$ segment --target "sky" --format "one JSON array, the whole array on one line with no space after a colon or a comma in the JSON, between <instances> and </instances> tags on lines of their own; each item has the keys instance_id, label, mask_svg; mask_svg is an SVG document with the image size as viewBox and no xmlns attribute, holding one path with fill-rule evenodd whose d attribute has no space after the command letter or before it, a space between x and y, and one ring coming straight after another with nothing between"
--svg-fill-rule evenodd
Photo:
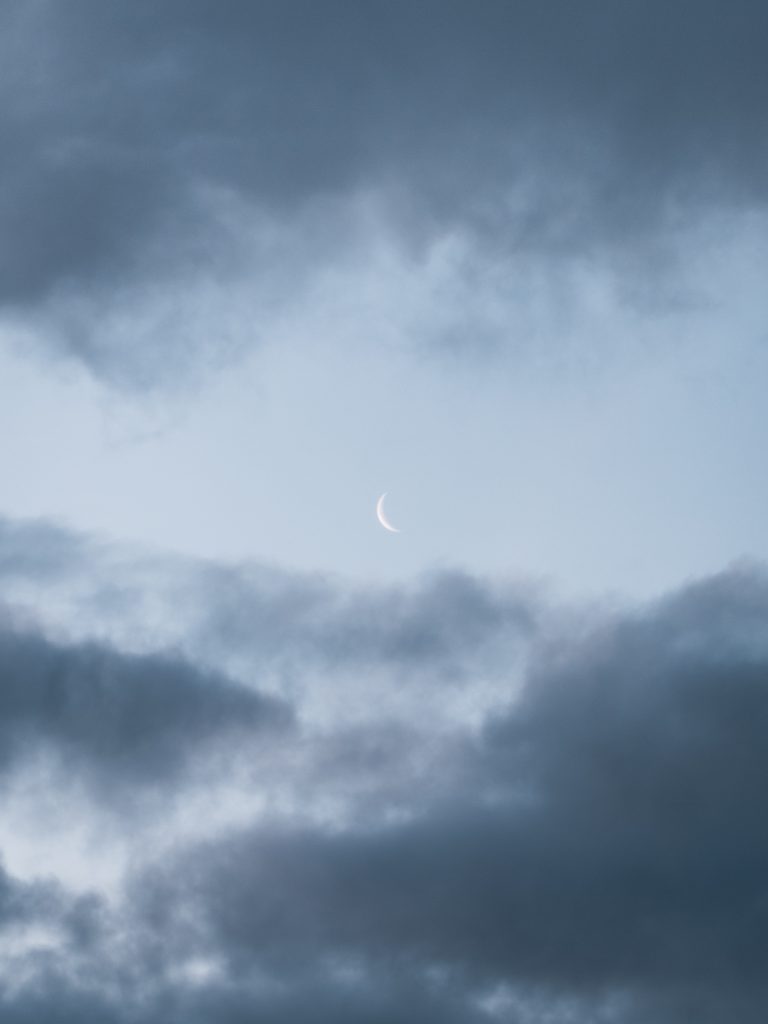
<instances>
[{"instance_id":1,"label":"sky","mask_svg":"<svg viewBox=\"0 0 768 1024\"><path fill-rule=\"evenodd\" d=\"M679 1024L762 1024L768 1012L768 834L762 813L768 726L768 464L765 458L768 319L768 8L755 0L171 0L6 0L0 7L0 895L0 1017L9 1024L314 1024ZM395 534L375 518L382 493Z\"/></svg>"}]
</instances>

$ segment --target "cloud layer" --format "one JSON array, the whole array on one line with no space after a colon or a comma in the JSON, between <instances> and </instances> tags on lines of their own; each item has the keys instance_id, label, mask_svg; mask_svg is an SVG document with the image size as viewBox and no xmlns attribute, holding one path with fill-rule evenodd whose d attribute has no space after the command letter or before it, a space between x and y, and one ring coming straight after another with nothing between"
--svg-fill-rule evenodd
<instances>
[{"instance_id":1,"label":"cloud layer","mask_svg":"<svg viewBox=\"0 0 768 1024\"><path fill-rule=\"evenodd\" d=\"M376 630L360 630L360 602L344 600L343 584L295 579L270 603L240 577L238 597L256 640L238 630L212 642L209 623L226 620L231 589L203 584L208 608L197 602L198 656L225 663L236 649L245 686L176 656L128 656L103 644L57 649L40 635L6 626L2 643L5 774L22 777L30 750L61 758L85 780L79 813L129 850L121 882L108 901L85 873L75 887L3 877L4 956L24 969L3 998L8 1020L48 1013L52 1001L80 1020L244 1020L253 1015L276 1021L321 1020L331 1013L348 1020L597 1020L625 1024L645 1019L760 1020L768 1003L763 977L766 834L760 813L765 757L768 578L759 567L732 570L633 611L565 611L528 598L530 628L520 633L522 596L514 619L499 587L446 577L397 601L371 590ZM150 783L193 809L207 789L240 806L235 815L181 827L184 816L167 817L164 847L148 841L158 810L137 798ZM351 718L306 716L311 700L295 679L333 682L351 670L368 710ZM460 596L482 610L483 630L453 630L434 658L435 628ZM478 699L479 716L440 718L430 709L457 686ZM251 688L268 662L294 707L293 716ZM299 646L287 623L306 621L309 606L315 620L334 623L326 639ZM410 701L386 706L377 700L382 675L395 690L407 679ZM203 747L226 752L229 782L218 762L200 758ZM122 807L134 822L127 836L114 825ZM338 630L356 641L343 652L332 643ZM184 585L210 571L187 565ZM408 606L407 636L396 610ZM271 636L267 661L259 636ZM51 557L59 565L63 533Z\"/></svg>"},{"instance_id":2,"label":"cloud layer","mask_svg":"<svg viewBox=\"0 0 768 1024\"><path fill-rule=\"evenodd\" d=\"M768 8L756 0L7 0L0 13L0 1020L9 1024L762 1024L768 1014L768 568L742 562L718 574L707 573L739 550L761 550ZM565 603L542 584L506 575L505 565L557 566L563 581L698 576L643 605L610 600ZM367 534L368 494L397 488L413 500L401 538ZM243 372L207 390L186 420L169 389L253 354ZM104 533L76 533L42 517L58 514ZM356 581L298 566L353 566ZM139 545L158 541L195 554L164 554Z\"/></svg>"},{"instance_id":3,"label":"cloud layer","mask_svg":"<svg viewBox=\"0 0 768 1024\"><path fill-rule=\"evenodd\" d=\"M539 4L488 2L479 10L465 3L324 3L229 3L226 10L206 1L106 8L90 0L78 0L63 12L54 3L6 4L2 17L4 96L0 132L6 158L0 184L0 300L9 316L109 380L138 383L175 375L192 362L218 360L275 329L270 314L298 296L322 271L360 247L370 260L383 232L412 254L422 276L435 244L459 236L497 269L516 254L591 257L607 247L612 265L630 262L666 228L723 210L764 205L766 155L762 118L768 84L760 41L768 27L763 6L753 0L716 2ZM248 315L256 330L225 320L243 291L256 295ZM193 326L212 304L218 324L215 344ZM371 226L369 213L372 196L379 224Z\"/></svg>"}]
</instances>

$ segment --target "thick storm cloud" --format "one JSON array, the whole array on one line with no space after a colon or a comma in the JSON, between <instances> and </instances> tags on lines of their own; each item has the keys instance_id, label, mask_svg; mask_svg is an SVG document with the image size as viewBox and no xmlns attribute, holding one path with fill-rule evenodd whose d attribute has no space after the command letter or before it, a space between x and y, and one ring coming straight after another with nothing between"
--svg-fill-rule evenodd
<instances>
[{"instance_id":1,"label":"thick storm cloud","mask_svg":"<svg viewBox=\"0 0 768 1024\"><path fill-rule=\"evenodd\" d=\"M572 994L637 991L640 998L688 995L692 1009L708 998L749 994L764 1001L765 870L768 836L760 811L766 758L763 741L768 713L768 665L761 636L768 593L765 580L744 575L715 581L680 595L665 607L634 618L610 622L594 637L537 665L519 702L490 720L464 767L472 783L463 792L427 800L404 822L340 831L308 828L259 829L194 852L169 885L179 908L202 898L213 948L225 951L239 970L255 962L279 973L310 964L341 962L456 971L470 987L495 983Z\"/></svg>"},{"instance_id":2,"label":"thick storm cloud","mask_svg":"<svg viewBox=\"0 0 768 1024\"><path fill-rule=\"evenodd\" d=\"M265 307L336 257L350 229L344 206L364 196L383 196L390 230L416 246L459 230L480 241L484 253L566 250L586 255L605 243L628 254L651 231L696 216L701 207L747 208L765 203L766 145L762 122L768 87L762 40L768 27L764 7L753 0L657 3L557 3L367 2L210 3L112 4L78 0L70 5L7 3L2 16L4 97L0 121L4 161L0 181L0 297L6 310L36 319L52 308L57 343L108 378L149 377L192 359L191 347L204 346L206 358L220 359L228 330L222 323L218 346L175 342L159 329L138 364L128 338L107 343L105 322L160 279L183 290L161 322L181 325L200 316L191 294L201 272L208 286L230 288L243 273L262 288Z\"/></svg>"},{"instance_id":3,"label":"thick storm cloud","mask_svg":"<svg viewBox=\"0 0 768 1024\"><path fill-rule=\"evenodd\" d=\"M118 908L92 910L105 943L87 954L104 991L97 999L58 966L46 984L33 965L7 1012L37 1012L53 990L97 1019L240 1021L250 1013L275 1021L316 1020L335 1007L340 1019L411 1021L417 1018L464 1021L601 1020L625 1024L652 1017L666 1023L692 1015L717 1023L738 1007L740 1020L757 1021L768 1005L764 981L766 829L760 812L765 762L768 582L762 569L744 567L698 583L646 608L597 616L552 614L532 642L525 686L498 694L480 729L455 727L438 742L431 717L411 718L395 745L379 744L378 757L359 759L377 716L347 728L281 732L278 775L260 775L260 787L295 786L298 799L201 839L180 839L172 852L135 861ZM5 638L2 652L10 685L3 699L8 730L21 735L18 723L112 773L129 789L173 764L182 777L189 769L180 754L182 733L194 747L201 733L226 734L237 717L248 731L269 718L261 698L245 696L192 669L100 652L39 652L40 641ZM367 775L364 812L316 817L317 803L353 799L337 780L352 771L357 733L358 770ZM296 672L339 671L307 648L293 666ZM399 669L373 638L367 670L381 662L394 683ZM151 970L131 949L130 934L161 953ZM79 726L54 711L70 698L77 678ZM135 979L134 995L115 995L117 964ZM107 687L91 682L97 662L110 667ZM478 654L472 637L464 637L468 658ZM128 801L126 788L115 787L115 801ZM70 939L52 957L68 957ZM62 671L44 672L55 659Z\"/></svg>"}]
</instances>

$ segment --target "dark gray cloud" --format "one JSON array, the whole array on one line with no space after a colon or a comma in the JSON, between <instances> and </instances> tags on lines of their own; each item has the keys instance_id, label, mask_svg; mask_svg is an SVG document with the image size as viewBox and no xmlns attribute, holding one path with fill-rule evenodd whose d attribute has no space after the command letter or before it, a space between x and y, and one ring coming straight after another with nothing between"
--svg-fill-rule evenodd
<instances>
[{"instance_id":1,"label":"dark gray cloud","mask_svg":"<svg viewBox=\"0 0 768 1024\"><path fill-rule=\"evenodd\" d=\"M332 213L334 201L370 189L396 197L389 214L398 230L417 241L460 225L493 246L590 249L600 241L631 243L677 208L764 202L767 146L762 123L768 87L764 46L768 16L757 0L641 2L534 3L402 2L231 2L224 8L207 0L159 5L78 1L69 5L9 3L3 8L4 99L0 108L0 142L6 155L0 180L0 298L7 308L34 310L46 297L118 292L131 282L178 278L194 267L224 277L241 250L214 197L238 197L282 226L299 223L300 246L289 246L287 274L296 283L298 263L317 247L315 214L320 208L325 258L343 232ZM58 327L66 349L106 376L127 374L131 356L109 346L98 331L60 313ZM150 375L168 362L157 352L146 352L144 372ZM167 357L182 362L185 346Z\"/></svg>"},{"instance_id":2,"label":"dark gray cloud","mask_svg":"<svg viewBox=\"0 0 768 1024\"><path fill-rule=\"evenodd\" d=\"M291 721L288 708L211 672L204 672L177 657L127 655L97 644L63 645L54 643L37 634L0 629L0 766L6 770L36 754L54 754L96 786L155 787L176 780L193 755L199 763L213 744L225 744L269 729L282 729Z\"/></svg>"},{"instance_id":3,"label":"dark gray cloud","mask_svg":"<svg viewBox=\"0 0 768 1024\"><path fill-rule=\"evenodd\" d=\"M35 747L60 751L88 777L102 772L118 812L150 780L182 782L197 770L188 752L281 728L277 741L246 781L267 803L246 821L178 835L176 846L134 855L125 890L109 907L56 886L2 879L0 913L10 934L23 933L24 922L55 925L59 944L48 953L20 954L26 983L0 993L7 1020L39 1019L55 1003L63 1020L240 1021L388 1020L605 1022L761 1021L768 1007L765 981L768 833L761 814L768 712L768 577L761 567L734 569L637 610L573 615L462 574L445 574L412 591L347 592L342 584L288 574L188 567L182 578L198 616L186 621L198 647L226 662L228 649L247 649L251 664L287 666L310 685L295 690L300 729L284 730L287 710L188 660L121 655L105 645L65 645L6 629L0 643L4 675L0 734L7 759ZM368 717L316 728L304 715L316 679L353 676ZM476 714L447 728L435 708L458 688L471 692L478 676L493 672L497 687L479 728ZM415 698L383 717L379 673L395 690L407 674ZM527 651L525 686L514 683L522 639ZM52 564L61 563L61 545L53 544ZM206 615L196 585L211 602Z\"/></svg>"},{"instance_id":4,"label":"dark gray cloud","mask_svg":"<svg viewBox=\"0 0 768 1024\"><path fill-rule=\"evenodd\" d=\"M588 638L542 656L522 697L505 713L494 716L471 752L461 752L467 783L451 796L424 788L421 805L407 820L328 830L313 826L259 827L187 854L148 885L145 899L173 932L173 916L196 906L204 939L239 972L257 968L280 977L338 962L362 965L360 970L444 971L476 994L500 984L561 1000L592 1001L587 1020L608 993L626 997L605 1020L674 1019L702 1008L714 1020L724 1020L727 1006L768 1007L765 982L768 832L761 813L763 781L768 765L764 738L768 714L768 659L765 652L766 578L745 572L703 584L644 614L616 619Z\"/></svg>"},{"instance_id":5,"label":"dark gray cloud","mask_svg":"<svg viewBox=\"0 0 768 1024\"><path fill-rule=\"evenodd\" d=\"M124 1002L113 1001L92 990L79 990L64 977L54 977L38 989L25 990L14 998L0 1001L4 1018L11 1024L25 1024L44 1019L54 1019L64 1024L203 1024L214 1021L218 1024L249 1024L255 1019L273 1024L305 1024L332 1019L344 1024L380 1024L391 1021L397 1024L444 1024L484 1024L489 1018L472 1007L462 1004L460 995L453 992L428 996L420 989L401 981L399 985L386 984L387 978L363 987L353 984L338 984L319 978L296 984L289 990L272 991L236 985L212 986L196 991L171 985L155 998L151 993L138 1000L132 999L127 991Z\"/></svg>"}]
</instances>

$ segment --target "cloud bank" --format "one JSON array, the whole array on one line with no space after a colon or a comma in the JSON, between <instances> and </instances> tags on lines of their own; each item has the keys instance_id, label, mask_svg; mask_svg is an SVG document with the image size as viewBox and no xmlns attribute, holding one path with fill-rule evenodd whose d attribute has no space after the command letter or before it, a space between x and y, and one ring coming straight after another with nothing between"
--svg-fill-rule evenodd
<instances>
[{"instance_id":1,"label":"cloud bank","mask_svg":"<svg viewBox=\"0 0 768 1024\"><path fill-rule=\"evenodd\" d=\"M182 375L185 366L215 363L274 335L284 311L309 298L329 267L373 261L382 243L394 245L398 259L424 280L440 246L461 244L502 281L516 272L515 256L556 264L565 254L635 273L638 255L650 246L656 263L667 249L666 234L718 212L764 208L767 153L762 121L768 86L761 41L767 28L764 7L755 1L654 3L484 3L481 9L462 2L381 3L231 2L224 11L210 1L110 6L77 0L65 12L51 2L6 4L2 16L4 100L0 109L0 140L7 155L0 180L0 299L9 323L116 383L145 384ZM466 266L452 277L449 289L477 286Z\"/></svg>"},{"instance_id":2,"label":"cloud bank","mask_svg":"<svg viewBox=\"0 0 768 1024\"><path fill-rule=\"evenodd\" d=\"M760 1020L768 1005L763 973L766 835L760 813L765 761L768 576L757 566L732 569L635 610L564 609L533 596L518 596L515 617L498 585L446 576L395 601L373 589L367 597L377 628L361 630L361 602L344 599L344 583L297 577L270 603L254 566L249 584L238 574L238 599L253 627L218 636L232 590L205 584L196 614L198 668L188 654L127 655L105 641L61 648L27 623L23 634L8 619L0 646L3 677L3 769L10 786L27 771L29 754L46 755L80 777L78 813L125 853L123 874L109 894L90 878L85 854L78 883L21 877L9 868L3 878L3 954L16 973L1 998L8 1020L69 1013L79 1021L274 1020L434 1020L671 1021L694 1015L705 1021ZM353 672L363 708L352 717L307 715L311 695L295 679L334 682ZM232 814L184 824L206 791L236 808ZM469 596L483 628L450 629L450 609ZM308 606L326 637L298 647L288 623L306 621ZM433 710L459 686L475 715L442 717ZM156 846L157 805L139 798L148 785L165 796L164 846ZM410 700L387 705L377 700L382 675L394 691L406 680ZM268 662L283 702L261 696L256 686ZM241 681L229 681L209 663L230 663L236 649ZM208 579L212 567L186 565L184 580ZM60 532L50 558L58 565L68 536ZM40 780L27 788L27 800L43 800ZM396 613L405 601L410 626L406 635ZM73 538L73 554L89 542Z\"/></svg>"}]
</instances>

